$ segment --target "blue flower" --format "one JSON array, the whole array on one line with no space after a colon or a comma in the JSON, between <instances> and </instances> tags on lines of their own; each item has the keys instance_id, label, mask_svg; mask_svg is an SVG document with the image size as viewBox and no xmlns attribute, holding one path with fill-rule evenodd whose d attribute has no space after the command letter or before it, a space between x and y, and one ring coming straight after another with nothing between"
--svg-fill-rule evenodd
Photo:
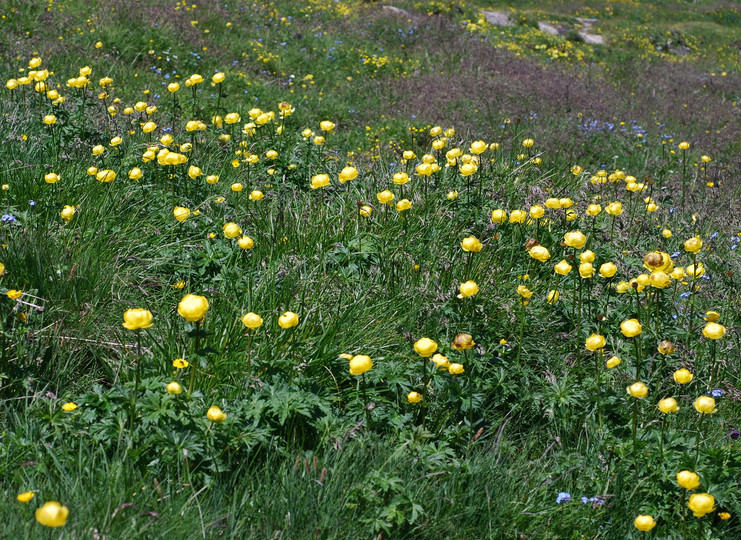
<instances>
[{"instance_id":1,"label":"blue flower","mask_svg":"<svg viewBox=\"0 0 741 540\"><path fill-rule=\"evenodd\" d=\"M567 503L571 501L571 495L567 492L559 492L556 499L556 503L559 504L566 502Z\"/></svg>"},{"instance_id":2,"label":"blue flower","mask_svg":"<svg viewBox=\"0 0 741 540\"><path fill-rule=\"evenodd\" d=\"M586 505L591 500L585 496L582 496L581 498L581 502Z\"/></svg>"},{"instance_id":3,"label":"blue flower","mask_svg":"<svg viewBox=\"0 0 741 540\"><path fill-rule=\"evenodd\" d=\"M721 389L715 389L710 392L710 393L713 398L721 397L723 396L725 392Z\"/></svg>"},{"instance_id":4,"label":"blue flower","mask_svg":"<svg viewBox=\"0 0 741 540\"><path fill-rule=\"evenodd\" d=\"M31 201L30 199L28 204L31 206L35 206L36 205L36 201L32 200Z\"/></svg>"},{"instance_id":5,"label":"blue flower","mask_svg":"<svg viewBox=\"0 0 741 540\"><path fill-rule=\"evenodd\" d=\"M670 257L673 259L678 257L682 254L678 251L677 251L673 253L672 253Z\"/></svg>"}]
</instances>

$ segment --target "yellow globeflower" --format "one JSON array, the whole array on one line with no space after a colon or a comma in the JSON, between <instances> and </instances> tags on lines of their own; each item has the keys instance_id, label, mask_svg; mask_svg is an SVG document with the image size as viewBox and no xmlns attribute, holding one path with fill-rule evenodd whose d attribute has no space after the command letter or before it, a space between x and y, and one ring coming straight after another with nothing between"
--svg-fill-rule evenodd
<instances>
[{"instance_id":1,"label":"yellow globeflower","mask_svg":"<svg viewBox=\"0 0 741 540\"><path fill-rule=\"evenodd\" d=\"M130 330L136 330L149 328L153 325L152 320L152 314L149 310L137 308L129 309L123 314L124 320L123 327Z\"/></svg>"},{"instance_id":2,"label":"yellow globeflower","mask_svg":"<svg viewBox=\"0 0 741 540\"><path fill-rule=\"evenodd\" d=\"M241 322L248 328L253 330L258 328L264 323L263 318L259 315L250 311L241 318Z\"/></svg>"},{"instance_id":3,"label":"yellow globeflower","mask_svg":"<svg viewBox=\"0 0 741 540\"><path fill-rule=\"evenodd\" d=\"M712 340L716 340L721 338L726 334L726 329L724 326L714 322L707 323L702 332L705 337Z\"/></svg>"},{"instance_id":4,"label":"yellow globeflower","mask_svg":"<svg viewBox=\"0 0 741 540\"><path fill-rule=\"evenodd\" d=\"M715 400L712 396L699 396L693 403L694 408L701 414L714 414L717 410Z\"/></svg>"},{"instance_id":5,"label":"yellow globeflower","mask_svg":"<svg viewBox=\"0 0 741 540\"><path fill-rule=\"evenodd\" d=\"M422 394L419 393L415 391L411 391L407 396L408 402L414 404L414 403L418 403L422 401Z\"/></svg>"},{"instance_id":6,"label":"yellow globeflower","mask_svg":"<svg viewBox=\"0 0 741 540\"><path fill-rule=\"evenodd\" d=\"M683 470L678 472L676 476L677 480L677 484L681 487L690 490L694 489L698 487L700 483L700 479L699 475L695 473L688 470Z\"/></svg>"},{"instance_id":7,"label":"yellow globeflower","mask_svg":"<svg viewBox=\"0 0 741 540\"><path fill-rule=\"evenodd\" d=\"M19 298L22 296L22 292L23 291L19 290L12 289L7 291L7 295L9 298L14 300Z\"/></svg>"},{"instance_id":8,"label":"yellow globeflower","mask_svg":"<svg viewBox=\"0 0 741 540\"><path fill-rule=\"evenodd\" d=\"M409 177L407 173L403 172L398 172L393 175L393 182L398 185L402 185L408 183L409 181Z\"/></svg>"},{"instance_id":9,"label":"yellow globeflower","mask_svg":"<svg viewBox=\"0 0 741 540\"><path fill-rule=\"evenodd\" d=\"M75 207L70 205L65 205L62 210L60 214L63 220L67 222L71 221L76 211Z\"/></svg>"},{"instance_id":10,"label":"yellow globeflower","mask_svg":"<svg viewBox=\"0 0 741 540\"><path fill-rule=\"evenodd\" d=\"M471 335L466 333L462 333L456 335L452 344L451 345L453 349L460 351L464 351L472 348L476 345Z\"/></svg>"},{"instance_id":11,"label":"yellow globeflower","mask_svg":"<svg viewBox=\"0 0 741 540\"><path fill-rule=\"evenodd\" d=\"M598 204L590 204L587 208L586 212L588 216L594 217L598 215L602 210L601 206Z\"/></svg>"},{"instance_id":12,"label":"yellow globeflower","mask_svg":"<svg viewBox=\"0 0 741 540\"><path fill-rule=\"evenodd\" d=\"M254 242L252 238L248 236L244 235L246 236L242 236L238 239L238 243L239 247L245 250L252 249L253 246L254 248Z\"/></svg>"},{"instance_id":13,"label":"yellow globeflower","mask_svg":"<svg viewBox=\"0 0 741 540\"><path fill-rule=\"evenodd\" d=\"M473 281L469 280L459 286L460 293L459 298L466 298L471 297L478 293L479 291L478 285Z\"/></svg>"},{"instance_id":14,"label":"yellow globeflower","mask_svg":"<svg viewBox=\"0 0 741 540\"><path fill-rule=\"evenodd\" d=\"M531 257L541 262L545 262L549 260L551 256L547 248L540 245L538 245L531 248L528 252Z\"/></svg>"},{"instance_id":15,"label":"yellow globeflower","mask_svg":"<svg viewBox=\"0 0 741 540\"><path fill-rule=\"evenodd\" d=\"M626 337L631 338L639 335L642 331L642 326L637 319L628 319L630 320L623 321L620 326L622 332Z\"/></svg>"},{"instance_id":16,"label":"yellow globeflower","mask_svg":"<svg viewBox=\"0 0 741 540\"><path fill-rule=\"evenodd\" d=\"M182 207L175 207L173 211L174 216L177 221L182 222L186 221L190 216L191 212L188 208Z\"/></svg>"},{"instance_id":17,"label":"yellow globeflower","mask_svg":"<svg viewBox=\"0 0 741 540\"><path fill-rule=\"evenodd\" d=\"M30 501L35 495L34 491L31 491L19 494L16 497L19 502L25 503Z\"/></svg>"},{"instance_id":18,"label":"yellow globeflower","mask_svg":"<svg viewBox=\"0 0 741 540\"><path fill-rule=\"evenodd\" d=\"M58 182L60 178L58 174L51 172L47 173L44 177L45 182L51 184Z\"/></svg>"},{"instance_id":19,"label":"yellow globeflower","mask_svg":"<svg viewBox=\"0 0 741 540\"><path fill-rule=\"evenodd\" d=\"M264 195L262 191L258 190L254 190L250 193L249 198L249 200L255 201L259 201L263 199Z\"/></svg>"},{"instance_id":20,"label":"yellow globeflower","mask_svg":"<svg viewBox=\"0 0 741 540\"><path fill-rule=\"evenodd\" d=\"M380 204L389 204L393 201L395 196L392 192L388 190L385 190L377 194L377 198Z\"/></svg>"},{"instance_id":21,"label":"yellow globeflower","mask_svg":"<svg viewBox=\"0 0 741 540\"><path fill-rule=\"evenodd\" d=\"M549 198L545 201L544 205L545 203L546 208L553 209L559 209L561 208L561 204L559 199L557 198Z\"/></svg>"},{"instance_id":22,"label":"yellow globeflower","mask_svg":"<svg viewBox=\"0 0 741 540\"><path fill-rule=\"evenodd\" d=\"M458 363L451 363L449 367L448 368L449 373L452 375L456 375L464 373L464 366Z\"/></svg>"},{"instance_id":23,"label":"yellow globeflower","mask_svg":"<svg viewBox=\"0 0 741 540\"><path fill-rule=\"evenodd\" d=\"M615 216L621 215L623 211L622 204L619 202L611 202L613 203L609 203L605 209L606 213Z\"/></svg>"},{"instance_id":24,"label":"yellow globeflower","mask_svg":"<svg viewBox=\"0 0 741 540\"><path fill-rule=\"evenodd\" d=\"M191 294L187 294L180 302L178 306L178 314L190 322L195 322L201 320L205 315L209 308L209 302L205 297Z\"/></svg>"},{"instance_id":25,"label":"yellow globeflower","mask_svg":"<svg viewBox=\"0 0 741 540\"><path fill-rule=\"evenodd\" d=\"M636 382L627 388L627 392L632 396L636 398L643 398L647 396L648 392L648 388L644 383L640 382Z\"/></svg>"},{"instance_id":26,"label":"yellow globeflower","mask_svg":"<svg viewBox=\"0 0 741 540\"><path fill-rule=\"evenodd\" d=\"M69 512L68 508L55 501L49 501L35 511L35 517L38 522L43 525L52 528L64 526L66 522Z\"/></svg>"},{"instance_id":27,"label":"yellow globeflower","mask_svg":"<svg viewBox=\"0 0 741 540\"><path fill-rule=\"evenodd\" d=\"M354 179L358 176L358 170L354 167L346 167L342 169L339 175L339 181L343 184Z\"/></svg>"},{"instance_id":28,"label":"yellow globeflower","mask_svg":"<svg viewBox=\"0 0 741 540\"><path fill-rule=\"evenodd\" d=\"M233 239L242 234L242 229L235 223L232 222L224 224L223 229L224 236L229 239Z\"/></svg>"},{"instance_id":29,"label":"yellow globeflower","mask_svg":"<svg viewBox=\"0 0 741 540\"><path fill-rule=\"evenodd\" d=\"M366 355L356 355L350 360L349 365L349 370L351 375L361 375L366 372L370 370L373 366L373 364L370 357Z\"/></svg>"},{"instance_id":30,"label":"yellow globeflower","mask_svg":"<svg viewBox=\"0 0 741 540\"><path fill-rule=\"evenodd\" d=\"M328 186L330 183L329 176L326 174L319 174L312 177L311 182L311 188L316 189Z\"/></svg>"},{"instance_id":31,"label":"yellow globeflower","mask_svg":"<svg viewBox=\"0 0 741 540\"><path fill-rule=\"evenodd\" d=\"M713 496L706 493L694 494L689 497L688 506L695 517L702 517L707 514L713 512L715 509L715 500Z\"/></svg>"},{"instance_id":32,"label":"yellow globeflower","mask_svg":"<svg viewBox=\"0 0 741 540\"><path fill-rule=\"evenodd\" d=\"M569 232L564 235L564 243L568 246L577 249L583 248L586 243L587 238L584 234L577 230Z\"/></svg>"},{"instance_id":33,"label":"yellow globeflower","mask_svg":"<svg viewBox=\"0 0 741 540\"><path fill-rule=\"evenodd\" d=\"M491 220L494 223L498 224L503 223L507 221L507 215L506 211L501 209L496 210L492 211Z\"/></svg>"},{"instance_id":34,"label":"yellow globeflower","mask_svg":"<svg viewBox=\"0 0 741 540\"><path fill-rule=\"evenodd\" d=\"M134 167L129 171L128 175L129 179L136 180L138 180L142 178L143 174L140 168L136 167Z\"/></svg>"},{"instance_id":35,"label":"yellow globeflower","mask_svg":"<svg viewBox=\"0 0 741 540\"><path fill-rule=\"evenodd\" d=\"M483 246L481 242L474 236L470 236L463 239L461 245L463 250L467 252L476 252L474 253L480 252Z\"/></svg>"},{"instance_id":36,"label":"yellow globeflower","mask_svg":"<svg viewBox=\"0 0 741 540\"><path fill-rule=\"evenodd\" d=\"M662 413L667 414L673 412L677 412L679 409L677 402L674 398L666 398L658 401L658 408Z\"/></svg>"},{"instance_id":37,"label":"yellow globeflower","mask_svg":"<svg viewBox=\"0 0 741 540\"><path fill-rule=\"evenodd\" d=\"M616 356L612 357L606 361L606 367L610 369L617 367L621 362L620 358Z\"/></svg>"},{"instance_id":38,"label":"yellow globeflower","mask_svg":"<svg viewBox=\"0 0 741 540\"><path fill-rule=\"evenodd\" d=\"M694 376L687 368L682 368L674 372L673 377L676 382L683 385L691 382Z\"/></svg>"},{"instance_id":39,"label":"yellow globeflower","mask_svg":"<svg viewBox=\"0 0 741 540\"><path fill-rule=\"evenodd\" d=\"M212 422L217 423L221 423L227 418L227 414L222 411L218 406L213 406L208 409L207 414L207 418Z\"/></svg>"},{"instance_id":40,"label":"yellow globeflower","mask_svg":"<svg viewBox=\"0 0 741 540\"><path fill-rule=\"evenodd\" d=\"M662 271L654 271L649 277L650 281L650 285L655 288L662 289L668 287L671 283L671 279L669 275Z\"/></svg>"},{"instance_id":41,"label":"yellow globeflower","mask_svg":"<svg viewBox=\"0 0 741 540\"><path fill-rule=\"evenodd\" d=\"M64 404L63 404L61 408L66 412L70 412L75 410L79 407L73 402L68 402Z\"/></svg>"},{"instance_id":42,"label":"yellow globeflower","mask_svg":"<svg viewBox=\"0 0 741 540\"><path fill-rule=\"evenodd\" d=\"M178 395L182 392L182 388L180 384L174 381L166 385L166 390L168 394L173 395Z\"/></svg>"},{"instance_id":43,"label":"yellow globeflower","mask_svg":"<svg viewBox=\"0 0 741 540\"><path fill-rule=\"evenodd\" d=\"M509 218L509 222L514 224L515 223L523 223L526 221L528 214L522 210L516 209L511 212Z\"/></svg>"},{"instance_id":44,"label":"yellow globeflower","mask_svg":"<svg viewBox=\"0 0 741 540\"><path fill-rule=\"evenodd\" d=\"M579 265L579 273L582 278L587 279L594 277L595 271L593 266L590 262L586 262Z\"/></svg>"},{"instance_id":45,"label":"yellow globeflower","mask_svg":"<svg viewBox=\"0 0 741 540\"><path fill-rule=\"evenodd\" d=\"M297 314L291 311L287 311L279 317L278 323L280 327L284 329L288 329L297 326L299 323L299 318Z\"/></svg>"},{"instance_id":46,"label":"yellow globeflower","mask_svg":"<svg viewBox=\"0 0 741 540\"><path fill-rule=\"evenodd\" d=\"M555 265L554 269L557 274L565 276L569 274L572 270L572 266L564 259Z\"/></svg>"},{"instance_id":47,"label":"yellow globeflower","mask_svg":"<svg viewBox=\"0 0 741 540\"><path fill-rule=\"evenodd\" d=\"M599 269L599 275L604 278L611 278L617 273L617 268L615 264L611 262L608 262L601 265Z\"/></svg>"},{"instance_id":48,"label":"yellow globeflower","mask_svg":"<svg viewBox=\"0 0 741 540\"><path fill-rule=\"evenodd\" d=\"M702 240L697 236L696 236L689 239L684 242L684 248L685 250L694 254L698 253L701 249L703 244Z\"/></svg>"},{"instance_id":49,"label":"yellow globeflower","mask_svg":"<svg viewBox=\"0 0 741 540\"><path fill-rule=\"evenodd\" d=\"M604 348L606 344L606 340L604 336L597 334L593 334L586 339L585 345L588 350L593 351Z\"/></svg>"},{"instance_id":50,"label":"yellow globeflower","mask_svg":"<svg viewBox=\"0 0 741 540\"><path fill-rule=\"evenodd\" d=\"M429 357L436 352L438 347L437 343L430 339L425 337L423 337L414 344L414 348L417 353L421 356L425 358Z\"/></svg>"},{"instance_id":51,"label":"yellow globeflower","mask_svg":"<svg viewBox=\"0 0 741 540\"><path fill-rule=\"evenodd\" d=\"M634 526L639 530L643 532L649 531L656 526L656 522L652 516L648 515L638 515L634 521Z\"/></svg>"},{"instance_id":52,"label":"yellow globeflower","mask_svg":"<svg viewBox=\"0 0 741 540\"><path fill-rule=\"evenodd\" d=\"M720 315L718 312L710 310L705 313L704 320L707 322L716 322L720 319Z\"/></svg>"},{"instance_id":53,"label":"yellow globeflower","mask_svg":"<svg viewBox=\"0 0 741 540\"><path fill-rule=\"evenodd\" d=\"M438 353L432 356L431 361L435 363L437 368L444 368L446 369L451 365L447 357Z\"/></svg>"},{"instance_id":54,"label":"yellow globeflower","mask_svg":"<svg viewBox=\"0 0 741 540\"><path fill-rule=\"evenodd\" d=\"M556 303L558 300L560 295L559 291L554 289L554 290L549 291L549 292L546 297L546 299L547 303L552 305Z\"/></svg>"},{"instance_id":55,"label":"yellow globeflower","mask_svg":"<svg viewBox=\"0 0 741 540\"><path fill-rule=\"evenodd\" d=\"M406 199L401 199L403 200L398 201L396 205L396 210L399 212L405 211L411 208L412 207L412 203L410 200Z\"/></svg>"}]
</instances>

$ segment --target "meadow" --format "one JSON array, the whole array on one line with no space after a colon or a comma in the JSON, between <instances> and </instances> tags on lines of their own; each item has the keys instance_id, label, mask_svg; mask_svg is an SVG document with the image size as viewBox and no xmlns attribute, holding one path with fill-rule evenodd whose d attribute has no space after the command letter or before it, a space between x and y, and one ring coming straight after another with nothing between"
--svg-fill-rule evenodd
<instances>
[{"instance_id":1,"label":"meadow","mask_svg":"<svg viewBox=\"0 0 741 540\"><path fill-rule=\"evenodd\" d=\"M399 1L391 8L375 2L318 0L261 2L0 0L0 119L0 538L376 538L734 538L741 535L739 312L741 163L740 7L730 2L607 1L591 2ZM606 44L594 46L578 36L586 17ZM508 13L511 26L493 26L480 10ZM541 32L539 21L563 28L562 36Z\"/></svg>"}]
</instances>

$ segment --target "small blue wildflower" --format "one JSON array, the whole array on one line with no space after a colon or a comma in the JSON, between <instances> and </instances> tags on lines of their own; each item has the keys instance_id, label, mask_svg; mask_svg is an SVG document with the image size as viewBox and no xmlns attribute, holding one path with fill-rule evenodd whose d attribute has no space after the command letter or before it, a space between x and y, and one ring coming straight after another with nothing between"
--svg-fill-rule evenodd
<instances>
[{"instance_id":1,"label":"small blue wildflower","mask_svg":"<svg viewBox=\"0 0 741 540\"><path fill-rule=\"evenodd\" d=\"M723 396L725 392L721 389L715 389L710 392L710 393L713 398L721 397Z\"/></svg>"},{"instance_id":2,"label":"small blue wildflower","mask_svg":"<svg viewBox=\"0 0 741 540\"><path fill-rule=\"evenodd\" d=\"M677 251L673 253L672 253L670 257L673 259L678 257L682 254L678 251Z\"/></svg>"},{"instance_id":3,"label":"small blue wildflower","mask_svg":"<svg viewBox=\"0 0 741 540\"><path fill-rule=\"evenodd\" d=\"M681 293L680 296L681 298L686 299L690 297L691 293L692 292L683 292L685 293Z\"/></svg>"},{"instance_id":4,"label":"small blue wildflower","mask_svg":"<svg viewBox=\"0 0 741 540\"><path fill-rule=\"evenodd\" d=\"M18 220L13 216L8 214L4 214L0 219L3 222L12 223L14 223Z\"/></svg>"},{"instance_id":5,"label":"small blue wildflower","mask_svg":"<svg viewBox=\"0 0 741 540\"><path fill-rule=\"evenodd\" d=\"M559 504L566 502L567 503L571 501L571 495L567 492L559 492L556 499L556 503Z\"/></svg>"},{"instance_id":6,"label":"small blue wildflower","mask_svg":"<svg viewBox=\"0 0 741 540\"><path fill-rule=\"evenodd\" d=\"M586 505L591 500L585 496L582 496L581 498L581 502Z\"/></svg>"},{"instance_id":7,"label":"small blue wildflower","mask_svg":"<svg viewBox=\"0 0 741 540\"><path fill-rule=\"evenodd\" d=\"M710 235L710 239L714 239L720 234L717 232L715 232Z\"/></svg>"},{"instance_id":8,"label":"small blue wildflower","mask_svg":"<svg viewBox=\"0 0 741 540\"><path fill-rule=\"evenodd\" d=\"M36 201L32 200L31 201L30 199L28 204L31 206L35 206L36 205Z\"/></svg>"}]
</instances>

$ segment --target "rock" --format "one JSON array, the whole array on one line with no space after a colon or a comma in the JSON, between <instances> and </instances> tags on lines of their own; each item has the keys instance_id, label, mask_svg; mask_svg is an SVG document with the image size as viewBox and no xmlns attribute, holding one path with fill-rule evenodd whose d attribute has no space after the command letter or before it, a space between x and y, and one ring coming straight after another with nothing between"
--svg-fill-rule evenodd
<instances>
[{"instance_id":1,"label":"rock","mask_svg":"<svg viewBox=\"0 0 741 540\"><path fill-rule=\"evenodd\" d=\"M411 17L410 13L405 10L402 9L397 7L388 5L381 6L383 10L388 12L406 17Z\"/></svg>"},{"instance_id":2,"label":"rock","mask_svg":"<svg viewBox=\"0 0 741 540\"><path fill-rule=\"evenodd\" d=\"M502 27L505 26L512 26L513 24L509 14L505 12L489 11L481 11L487 21L488 22L493 25Z\"/></svg>"},{"instance_id":3,"label":"rock","mask_svg":"<svg viewBox=\"0 0 741 540\"><path fill-rule=\"evenodd\" d=\"M542 22L538 22L538 29L542 32L557 36L563 35L559 27L546 23Z\"/></svg>"},{"instance_id":4,"label":"rock","mask_svg":"<svg viewBox=\"0 0 741 540\"><path fill-rule=\"evenodd\" d=\"M585 43L593 45L605 45L604 37L601 35L588 33L583 31L577 33Z\"/></svg>"}]
</instances>

